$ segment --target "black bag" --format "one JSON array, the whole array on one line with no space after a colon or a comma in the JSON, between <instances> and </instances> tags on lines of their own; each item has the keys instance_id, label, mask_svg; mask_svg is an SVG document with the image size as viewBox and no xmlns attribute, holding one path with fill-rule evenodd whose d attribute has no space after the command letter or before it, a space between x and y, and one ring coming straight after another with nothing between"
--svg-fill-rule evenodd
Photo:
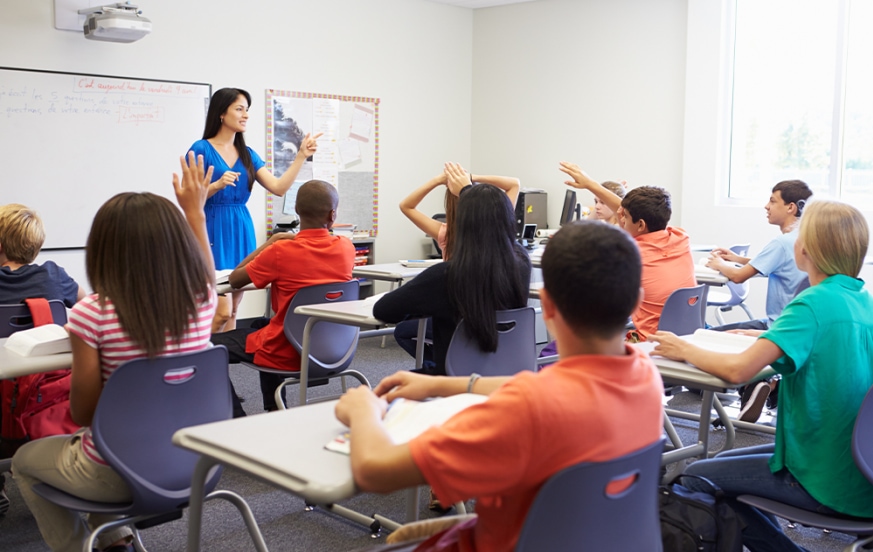
<instances>
[{"instance_id":1,"label":"black bag","mask_svg":"<svg viewBox=\"0 0 873 552\"><path fill-rule=\"evenodd\" d=\"M663 552L742 552L741 522L731 507L725 503L722 490L706 478L690 475L680 475L677 482L684 478L693 478L704 482L711 487L711 493L692 491L678 483L659 487L659 505Z\"/></svg>"}]
</instances>

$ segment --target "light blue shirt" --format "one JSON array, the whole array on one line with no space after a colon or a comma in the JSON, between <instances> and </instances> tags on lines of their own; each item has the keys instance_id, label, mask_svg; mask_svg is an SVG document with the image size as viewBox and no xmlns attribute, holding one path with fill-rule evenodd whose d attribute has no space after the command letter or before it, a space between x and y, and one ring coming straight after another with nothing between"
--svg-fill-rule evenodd
<instances>
[{"instance_id":1,"label":"light blue shirt","mask_svg":"<svg viewBox=\"0 0 873 552\"><path fill-rule=\"evenodd\" d=\"M807 274L798 269L794 257L794 245L798 235L796 227L793 231L781 235L768 243L762 251L748 263L761 274L768 277L768 287L766 301L766 309L767 315L771 322L779 316L784 308L795 295L798 287L807 278Z\"/></svg>"}]
</instances>

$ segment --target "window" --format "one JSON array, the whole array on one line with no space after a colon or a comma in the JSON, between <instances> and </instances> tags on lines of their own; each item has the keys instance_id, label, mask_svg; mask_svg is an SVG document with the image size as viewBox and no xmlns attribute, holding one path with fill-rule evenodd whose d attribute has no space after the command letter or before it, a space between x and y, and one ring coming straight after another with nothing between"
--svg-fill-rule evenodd
<instances>
[{"instance_id":1,"label":"window","mask_svg":"<svg viewBox=\"0 0 873 552\"><path fill-rule=\"evenodd\" d=\"M797 178L806 181L816 193L825 193L864 206L873 207L873 73L873 34L868 32L873 26L873 0L736 0L730 150L729 198L757 200L778 181Z\"/></svg>"}]
</instances>

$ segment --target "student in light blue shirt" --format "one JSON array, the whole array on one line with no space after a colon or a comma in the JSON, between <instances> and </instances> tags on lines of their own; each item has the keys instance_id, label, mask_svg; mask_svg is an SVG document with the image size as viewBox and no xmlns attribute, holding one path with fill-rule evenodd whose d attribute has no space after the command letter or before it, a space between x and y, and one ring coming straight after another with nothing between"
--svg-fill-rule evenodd
<instances>
[{"instance_id":1,"label":"student in light blue shirt","mask_svg":"<svg viewBox=\"0 0 873 552\"><path fill-rule=\"evenodd\" d=\"M768 329L772 323L796 294L800 286L806 282L808 276L797 268L794 256L794 244L797 238L797 227L805 204L813 194L807 184L799 180L781 181L774 186L768 202L765 206L768 222L779 227L782 234L768 243L755 258L742 257L725 248L715 248L706 266L719 271L734 283L742 283L759 274L768 277L768 286L766 302L766 318L724 326L717 329Z\"/></svg>"}]
</instances>

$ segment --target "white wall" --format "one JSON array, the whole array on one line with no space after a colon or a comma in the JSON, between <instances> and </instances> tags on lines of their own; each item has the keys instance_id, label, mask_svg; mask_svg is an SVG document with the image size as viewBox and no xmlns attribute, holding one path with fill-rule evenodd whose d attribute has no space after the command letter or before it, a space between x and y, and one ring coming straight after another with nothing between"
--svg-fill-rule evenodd
<instances>
[{"instance_id":1,"label":"white wall","mask_svg":"<svg viewBox=\"0 0 873 552\"><path fill-rule=\"evenodd\" d=\"M419 0L320 0L316 2L297 0L222 0L198 1L146 0L139 4L154 25L153 34L131 45L87 41L81 33L55 30L52 0L4 0L0 28L0 66L212 83L214 90L228 85L251 91L254 104L246 141L265 156L264 92L266 88L380 97L380 231L377 242L377 260L386 262L420 255L422 235L403 218L396 206L407 192L440 170L444 161L451 159L468 164L470 155L471 80L473 11ZM260 241L265 227L264 197L258 186L249 203ZM33 144L33 158L21 162L51 162L51 149L65 147L48 136L42 144ZM65 254L59 259L85 284L81 261ZM143 144L139 152L93 152L97 163L102 155L135 155L147 163L149 144ZM251 309L244 310L245 317L263 311L263 301L252 294ZM423 205L427 212L440 212L440 198L431 198ZM71 183L88 193L85 181L74 178ZM0 132L15 132L10 128L0 123ZM20 183L3 182L0 186L14 186Z\"/></svg>"},{"instance_id":2,"label":"white wall","mask_svg":"<svg viewBox=\"0 0 873 552\"><path fill-rule=\"evenodd\" d=\"M564 174L557 170L559 160L575 161L596 180L627 180L631 186L656 185L670 189L674 200L673 224L681 223L681 181L685 78L686 0L541 0L534 2L474 11L473 37L472 171L519 175L523 186L542 188L550 192L549 226L557 226L564 195ZM588 193L580 195L580 201L594 202Z\"/></svg>"}]
</instances>

